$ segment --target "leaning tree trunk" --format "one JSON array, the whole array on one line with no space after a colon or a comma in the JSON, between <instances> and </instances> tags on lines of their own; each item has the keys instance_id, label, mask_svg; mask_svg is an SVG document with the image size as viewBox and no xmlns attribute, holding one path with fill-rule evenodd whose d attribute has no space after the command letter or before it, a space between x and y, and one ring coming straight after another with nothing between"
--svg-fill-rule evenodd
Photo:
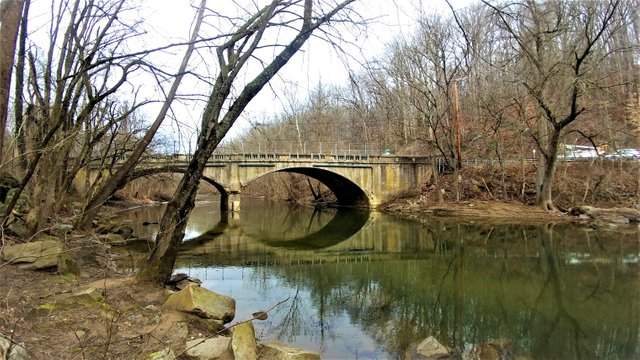
<instances>
[{"instance_id":1,"label":"leaning tree trunk","mask_svg":"<svg viewBox=\"0 0 640 360\"><path fill-rule=\"evenodd\" d=\"M155 246L150 253L147 265L141 272L141 278L155 282L163 282L171 276L180 244L183 239L188 217L195 204L196 193L207 161L218 144L212 142L207 146L196 149L187 169L172 198L168 203L160 224Z\"/></svg>"}]
</instances>

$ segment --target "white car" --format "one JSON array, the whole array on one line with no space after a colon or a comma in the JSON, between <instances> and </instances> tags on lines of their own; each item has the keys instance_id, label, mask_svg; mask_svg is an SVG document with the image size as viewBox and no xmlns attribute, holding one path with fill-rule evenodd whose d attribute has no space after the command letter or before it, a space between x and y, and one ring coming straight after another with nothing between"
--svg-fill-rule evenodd
<instances>
[{"instance_id":1,"label":"white car","mask_svg":"<svg viewBox=\"0 0 640 360\"><path fill-rule=\"evenodd\" d=\"M563 154L561 154L561 157L569 161L573 160L586 159L598 158L599 156L598 152L594 149L580 149L578 150L569 150L567 151Z\"/></svg>"},{"instance_id":2,"label":"white car","mask_svg":"<svg viewBox=\"0 0 640 360\"><path fill-rule=\"evenodd\" d=\"M640 149L620 149L610 154L605 155L605 158L612 159L640 159Z\"/></svg>"}]
</instances>

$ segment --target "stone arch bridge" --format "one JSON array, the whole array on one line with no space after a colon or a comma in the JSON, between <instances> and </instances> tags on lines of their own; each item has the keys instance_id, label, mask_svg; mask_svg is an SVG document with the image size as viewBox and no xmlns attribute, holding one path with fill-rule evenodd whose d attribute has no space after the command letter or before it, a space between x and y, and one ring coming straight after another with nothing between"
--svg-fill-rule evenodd
<instances>
[{"instance_id":1,"label":"stone arch bridge","mask_svg":"<svg viewBox=\"0 0 640 360\"><path fill-rule=\"evenodd\" d=\"M265 175L277 172L288 172L306 175L323 183L334 193L340 206L363 207L374 208L403 192L412 190L430 178L432 171L431 158L423 156L363 155L299 154L230 154L220 155L214 154L206 166L203 175L203 180L213 185L221 194L221 210L235 210L239 208L240 194L249 183ZM138 169L136 177L156 172L182 172L188 165L188 156L180 155L167 159L158 159L144 162ZM171 168L165 171L155 171L163 168Z\"/></svg>"}]
</instances>

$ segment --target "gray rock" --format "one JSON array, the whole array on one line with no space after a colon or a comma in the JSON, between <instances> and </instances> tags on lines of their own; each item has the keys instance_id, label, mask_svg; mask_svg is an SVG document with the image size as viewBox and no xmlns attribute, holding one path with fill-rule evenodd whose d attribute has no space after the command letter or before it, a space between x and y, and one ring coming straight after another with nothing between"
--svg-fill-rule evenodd
<instances>
[{"instance_id":1,"label":"gray rock","mask_svg":"<svg viewBox=\"0 0 640 360\"><path fill-rule=\"evenodd\" d=\"M60 296L55 299L56 303L66 305L74 305L93 306L104 302L104 295L102 291L95 288L89 288L71 294L67 294Z\"/></svg>"},{"instance_id":2,"label":"gray rock","mask_svg":"<svg viewBox=\"0 0 640 360\"><path fill-rule=\"evenodd\" d=\"M14 220L10 222L7 228L10 234L14 235L20 238L25 238L27 237L29 232L24 221L22 219L16 218Z\"/></svg>"},{"instance_id":3,"label":"gray rock","mask_svg":"<svg viewBox=\"0 0 640 360\"><path fill-rule=\"evenodd\" d=\"M56 224L55 223L50 231L51 233L57 236L63 236L72 232L74 228L72 224L60 223Z\"/></svg>"},{"instance_id":4,"label":"gray rock","mask_svg":"<svg viewBox=\"0 0 640 360\"><path fill-rule=\"evenodd\" d=\"M170 279L167 282L168 285L172 285L176 284L181 281L186 279L189 277L188 274L182 273L179 273L172 275Z\"/></svg>"},{"instance_id":5,"label":"gray rock","mask_svg":"<svg viewBox=\"0 0 640 360\"><path fill-rule=\"evenodd\" d=\"M21 345L14 342L7 338L0 336L0 355L2 359L11 360L29 360L30 358L25 348Z\"/></svg>"},{"instance_id":6,"label":"gray rock","mask_svg":"<svg viewBox=\"0 0 640 360\"><path fill-rule=\"evenodd\" d=\"M260 344L258 348L260 358L274 360L320 360L321 356L317 353L294 347L278 342L268 342L270 343Z\"/></svg>"},{"instance_id":7,"label":"gray rock","mask_svg":"<svg viewBox=\"0 0 640 360\"><path fill-rule=\"evenodd\" d=\"M175 312L163 313L158 324L150 325L142 331L142 332L151 334L152 338L158 339L164 343L174 346L179 346L184 345L189 333L188 320L183 316L187 314Z\"/></svg>"},{"instance_id":8,"label":"gray rock","mask_svg":"<svg viewBox=\"0 0 640 360\"><path fill-rule=\"evenodd\" d=\"M26 188L21 194L16 203L13 210L14 210L20 213L25 213L28 209L30 196ZM16 187L7 191L5 204L7 204L15 195L17 191Z\"/></svg>"},{"instance_id":9,"label":"gray rock","mask_svg":"<svg viewBox=\"0 0 640 360\"><path fill-rule=\"evenodd\" d=\"M29 269L36 269L38 270L47 269L58 266L60 256L66 256L67 248L62 244L56 241L46 240L48 241L38 241L5 247L3 257L4 260L14 264L28 264L23 267Z\"/></svg>"},{"instance_id":10,"label":"gray rock","mask_svg":"<svg viewBox=\"0 0 640 360\"><path fill-rule=\"evenodd\" d=\"M179 290L183 290L185 288L190 284L195 284L193 285L199 286L199 285L194 283L187 279L184 279L175 284L175 289Z\"/></svg>"},{"instance_id":11,"label":"gray rock","mask_svg":"<svg viewBox=\"0 0 640 360\"><path fill-rule=\"evenodd\" d=\"M163 309L172 309L197 315L203 318L216 319L222 320L226 323L231 321L235 316L235 300L229 296L222 295L193 284L189 284L184 289L170 295L163 305Z\"/></svg>"},{"instance_id":12,"label":"gray rock","mask_svg":"<svg viewBox=\"0 0 640 360\"><path fill-rule=\"evenodd\" d=\"M119 226L115 232L115 233L121 236L125 239L128 239L132 237L134 231L132 227L127 225L121 225L120 228Z\"/></svg>"},{"instance_id":13,"label":"gray rock","mask_svg":"<svg viewBox=\"0 0 640 360\"><path fill-rule=\"evenodd\" d=\"M233 334L231 340L231 346L233 351L234 359L239 360L255 360L258 358L257 345L255 337L255 331L252 322L245 322L235 326L233 329Z\"/></svg>"},{"instance_id":14,"label":"gray rock","mask_svg":"<svg viewBox=\"0 0 640 360\"><path fill-rule=\"evenodd\" d=\"M199 360L220 359L235 359L230 349L230 345L231 339L228 337L220 337L190 340L186 344L186 355Z\"/></svg>"},{"instance_id":15,"label":"gray rock","mask_svg":"<svg viewBox=\"0 0 640 360\"><path fill-rule=\"evenodd\" d=\"M451 355L447 349L441 344L433 336L429 336L429 337L420 342L409 347L405 353L405 359L416 360L430 360L451 359Z\"/></svg>"},{"instance_id":16,"label":"gray rock","mask_svg":"<svg viewBox=\"0 0 640 360\"><path fill-rule=\"evenodd\" d=\"M7 172L1 172L0 175L0 186L10 189L19 187L20 183L20 182L16 177L11 174Z\"/></svg>"},{"instance_id":17,"label":"gray rock","mask_svg":"<svg viewBox=\"0 0 640 360\"><path fill-rule=\"evenodd\" d=\"M160 308L152 304L150 304L146 306L145 305L144 309L150 311L156 312L160 311Z\"/></svg>"},{"instance_id":18,"label":"gray rock","mask_svg":"<svg viewBox=\"0 0 640 360\"><path fill-rule=\"evenodd\" d=\"M512 345L512 341L507 339L499 339L497 340L491 340L474 347L468 357L469 360L509 360L514 358L513 353Z\"/></svg>"},{"instance_id":19,"label":"gray rock","mask_svg":"<svg viewBox=\"0 0 640 360\"><path fill-rule=\"evenodd\" d=\"M62 254L58 256L57 270L58 274L63 275L67 275L80 276L80 269L76 262L72 258L65 254Z\"/></svg>"}]
</instances>

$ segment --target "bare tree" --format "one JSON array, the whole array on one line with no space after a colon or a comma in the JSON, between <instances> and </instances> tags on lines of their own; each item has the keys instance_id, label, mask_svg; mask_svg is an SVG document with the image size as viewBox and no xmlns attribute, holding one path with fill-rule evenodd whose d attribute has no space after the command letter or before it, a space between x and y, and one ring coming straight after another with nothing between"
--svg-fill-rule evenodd
<instances>
[{"instance_id":1,"label":"bare tree","mask_svg":"<svg viewBox=\"0 0 640 360\"><path fill-rule=\"evenodd\" d=\"M24 0L3 0L0 3L0 49L2 49L2 53L0 53L0 163L3 158L4 141L8 112L9 94L10 90L11 78L13 72L14 56L16 45L16 41L23 9Z\"/></svg>"},{"instance_id":2,"label":"bare tree","mask_svg":"<svg viewBox=\"0 0 640 360\"><path fill-rule=\"evenodd\" d=\"M317 29L329 26L329 22L338 23L352 21L348 16L349 5L356 0L348 0L340 2L307 0L301 1L292 1L274 0L265 6L238 18L227 17L227 25L232 26L233 30L223 36L215 48L218 71L202 117L201 130L196 150L185 174L168 204L164 215L160 224L155 246L150 253L147 266L143 271L146 278L160 282L167 280L171 276L179 245L183 238L187 220L195 202L195 197L205 164L215 149L248 104L258 93L302 47ZM239 76L246 73L248 67L252 65L254 58L263 66L261 71L254 75L235 92L235 87L242 82ZM284 43L270 43L269 36L275 36L278 31L287 31L292 37ZM266 52L261 52L265 47L270 49Z\"/></svg>"},{"instance_id":3,"label":"bare tree","mask_svg":"<svg viewBox=\"0 0 640 360\"><path fill-rule=\"evenodd\" d=\"M518 52L518 56L513 59L521 66L514 69L518 73L512 74L532 98L538 109L535 121L538 125L533 135L541 156L539 186L537 197L538 204L548 210L555 210L552 197L553 181L557 163L557 157L561 138L566 127L575 122L586 109L583 95L597 80L593 75L599 64L598 47L602 45L603 38L614 23L613 19L620 5L620 0L611 0L604 2L574 2L552 1L540 3L531 0L523 3L508 2L502 5L495 5L482 1L488 6L492 8L502 24L505 32L513 40L512 45Z\"/></svg>"},{"instance_id":4,"label":"bare tree","mask_svg":"<svg viewBox=\"0 0 640 360\"><path fill-rule=\"evenodd\" d=\"M42 54L35 45L25 55L29 73L28 89L25 94L17 94L15 98L24 98L27 103L25 114L17 114L23 122L21 136L25 137L24 153L19 155L27 160L28 166L17 192L8 204L4 218L6 222L20 195L29 183L32 189L31 197L32 205L25 220L31 233L36 233L45 225L51 215L65 205L64 199L73 179L80 169L99 159L101 164L116 169L118 155L133 154L125 166L138 162L139 156L147 147L164 116L160 115L145 136L131 132L130 121L137 109L150 101L137 99L137 88L130 88L128 80L135 72L150 71L159 79L174 78L176 88L185 72L186 61L176 77L156 67L147 59L157 51L185 45L192 51L196 43L180 44L169 44L160 48L131 51L127 45L129 41L140 36L141 20L131 16L128 23L121 21L129 10L126 0L106 0L98 2L87 2L79 0L61 0L51 3L51 18L49 24L49 43ZM165 114L175 92L172 87L162 110ZM116 99L125 93L128 99L126 103ZM136 149L133 143L140 143ZM100 181L97 185L109 182Z\"/></svg>"},{"instance_id":5,"label":"bare tree","mask_svg":"<svg viewBox=\"0 0 640 360\"><path fill-rule=\"evenodd\" d=\"M180 84L185 74L190 59L194 51L204 16L206 7L206 0L202 0L196 18L190 41L186 51L184 55L177 75L173 82L164 102L155 119L140 141L129 155L124 163L118 167L117 171L106 179L87 199L83 212L77 223L79 228L88 228L97 213L99 208L115 191L123 186L126 182L127 175L133 170L137 164L164 120L177 93Z\"/></svg>"}]
</instances>

